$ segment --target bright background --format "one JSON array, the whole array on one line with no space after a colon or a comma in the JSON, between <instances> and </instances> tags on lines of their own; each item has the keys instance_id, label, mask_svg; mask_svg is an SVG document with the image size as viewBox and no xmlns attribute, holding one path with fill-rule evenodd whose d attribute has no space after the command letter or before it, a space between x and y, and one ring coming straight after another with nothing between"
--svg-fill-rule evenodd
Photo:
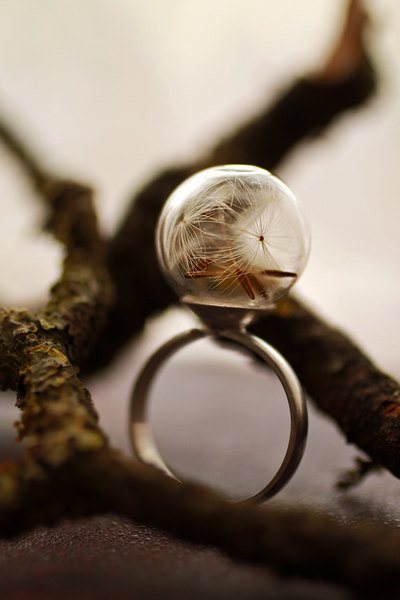
<instances>
[{"instance_id":1,"label":"bright background","mask_svg":"<svg viewBox=\"0 0 400 600\"><path fill-rule=\"evenodd\" d=\"M296 77L318 67L331 47L345 4L338 0L279 0L84 0L0 0L0 109L54 170L92 184L98 189L97 203L103 229L111 233L134 191L161 167L194 157L263 106ZM400 378L400 276L399 226L400 222L400 4L395 0L368 1L373 20L368 37L381 73L380 93L365 109L345 116L320 140L304 145L291 155L278 172L304 204L314 238L310 262L297 290L326 316L353 335L383 369ZM0 147L0 297L6 306L23 305L44 297L49 284L58 276L61 251L51 239L41 234L42 208L9 155ZM177 316L169 316L148 330L147 336L133 346L109 373L93 382L92 389L113 439L120 440L125 427L127 398L136 367L149 350L176 328Z\"/></svg>"}]
</instances>

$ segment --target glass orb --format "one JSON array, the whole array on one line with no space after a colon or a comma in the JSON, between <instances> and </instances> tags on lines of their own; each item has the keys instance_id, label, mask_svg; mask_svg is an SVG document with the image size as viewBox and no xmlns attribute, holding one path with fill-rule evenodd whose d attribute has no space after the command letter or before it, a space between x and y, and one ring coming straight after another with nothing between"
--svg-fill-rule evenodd
<instances>
[{"instance_id":1,"label":"glass orb","mask_svg":"<svg viewBox=\"0 0 400 600\"><path fill-rule=\"evenodd\" d=\"M309 240L308 229L300 206L293 194L285 184L266 170L256 167L244 165L227 165L206 169L190 177L177 187L166 202L160 216L157 229L157 249L162 269L183 302L232 307L265 309L271 307L287 293L304 269L309 251Z\"/></svg>"}]
</instances>

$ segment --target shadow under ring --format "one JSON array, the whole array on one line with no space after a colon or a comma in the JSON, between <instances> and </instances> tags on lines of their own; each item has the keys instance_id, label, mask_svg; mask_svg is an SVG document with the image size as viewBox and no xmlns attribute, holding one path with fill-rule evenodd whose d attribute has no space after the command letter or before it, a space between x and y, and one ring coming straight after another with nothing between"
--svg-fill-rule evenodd
<instances>
[{"instance_id":1,"label":"shadow under ring","mask_svg":"<svg viewBox=\"0 0 400 600\"><path fill-rule=\"evenodd\" d=\"M177 335L159 348L149 359L139 374L131 394L129 429L132 446L139 461L157 468L176 480L181 481L166 464L158 451L148 420L148 400L151 386L158 371L169 358L183 347L202 338L208 337L219 343L228 343L242 352L246 351L259 359L271 368L277 375L286 394L290 413L290 431L287 449L282 462L274 477L257 493L241 502L263 502L270 498L283 488L296 471L304 452L308 425L307 409L302 388L292 368L279 352L264 341L244 330L217 332L195 328Z\"/></svg>"}]
</instances>

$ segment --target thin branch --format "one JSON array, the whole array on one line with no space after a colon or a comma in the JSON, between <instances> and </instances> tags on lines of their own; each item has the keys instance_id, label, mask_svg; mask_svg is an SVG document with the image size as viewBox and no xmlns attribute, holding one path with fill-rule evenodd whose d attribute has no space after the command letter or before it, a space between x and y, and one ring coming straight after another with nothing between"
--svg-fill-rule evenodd
<instances>
[{"instance_id":1,"label":"thin branch","mask_svg":"<svg viewBox=\"0 0 400 600\"><path fill-rule=\"evenodd\" d=\"M30 317L38 322L43 331L52 331L57 336L64 335L63 339L69 358L80 365L97 339L106 319L106 315L113 299L113 287L105 265L106 243L99 232L97 218L93 201L93 190L87 186L68 180L58 178L42 165L33 152L14 134L9 126L0 121L0 138L6 146L20 162L32 184L45 203L49 214L46 227L66 248L62 275L51 289L49 301L43 309Z\"/></svg>"}]
</instances>

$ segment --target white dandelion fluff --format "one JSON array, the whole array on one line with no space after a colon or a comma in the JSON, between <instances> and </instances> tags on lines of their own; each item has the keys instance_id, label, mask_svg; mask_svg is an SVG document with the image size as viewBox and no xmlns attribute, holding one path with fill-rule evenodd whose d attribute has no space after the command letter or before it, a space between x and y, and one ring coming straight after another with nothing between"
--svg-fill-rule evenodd
<instances>
[{"instance_id":1,"label":"white dandelion fluff","mask_svg":"<svg viewBox=\"0 0 400 600\"><path fill-rule=\"evenodd\" d=\"M299 204L287 186L267 171L256 167L236 165L205 169L186 180L169 197L160 216L157 234L157 240L160 262L167 276L174 284L180 297L186 301L220 305L268 307L284 296L302 272L308 256L309 244L306 225Z\"/></svg>"}]
</instances>

